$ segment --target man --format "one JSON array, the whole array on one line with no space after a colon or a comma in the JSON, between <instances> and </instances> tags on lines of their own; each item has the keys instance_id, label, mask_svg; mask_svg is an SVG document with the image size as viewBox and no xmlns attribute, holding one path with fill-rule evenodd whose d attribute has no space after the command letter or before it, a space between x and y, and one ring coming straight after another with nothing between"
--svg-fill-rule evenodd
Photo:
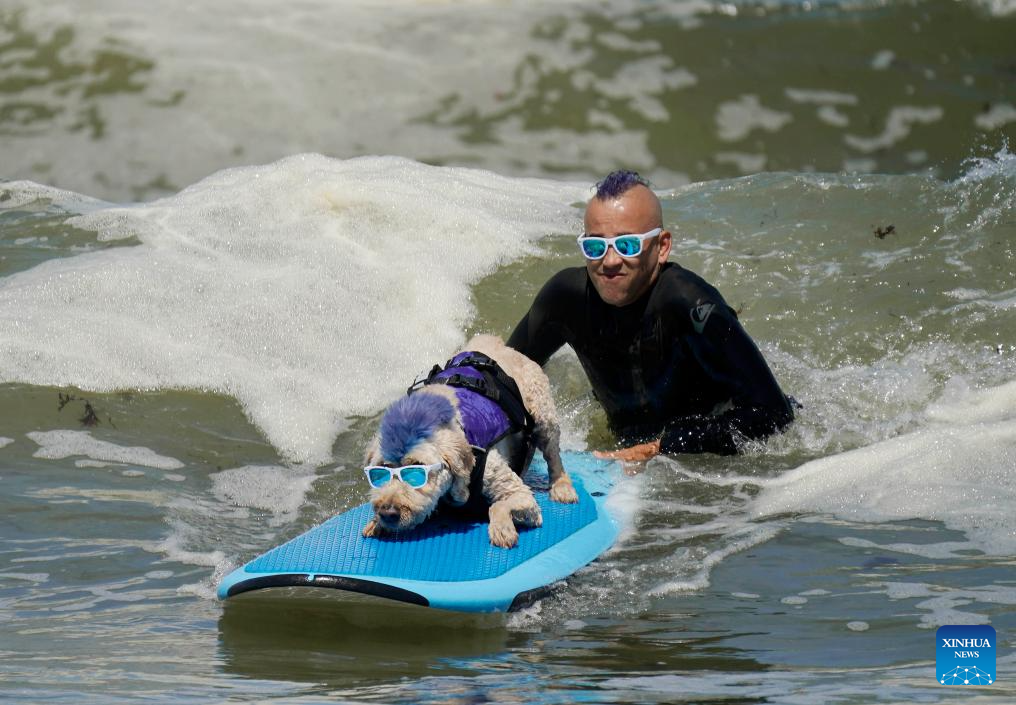
<instances>
[{"instance_id":1,"label":"man","mask_svg":"<svg viewBox=\"0 0 1016 705\"><path fill-rule=\"evenodd\" d=\"M661 204L644 179L633 171L615 171L600 182L584 213L585 233L578 238L587 266L564 269L547 282L507 343L542 365L565 343L573 347L620 442L635 446L605 455L626 460L645 460L659 453L736 453L738 440L762 438L783 428L793 420L793 410L757 348L719 292L695 274L668 260L672 242L671 234L663 228Z\"/></svg>"}]
</instances>

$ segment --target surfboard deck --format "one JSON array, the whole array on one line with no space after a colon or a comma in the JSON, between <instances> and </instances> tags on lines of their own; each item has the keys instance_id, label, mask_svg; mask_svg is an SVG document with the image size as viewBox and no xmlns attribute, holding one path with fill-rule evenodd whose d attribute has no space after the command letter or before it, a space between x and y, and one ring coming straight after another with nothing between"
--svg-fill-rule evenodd
<instances>
[{"instance_id":1,"label":"surfboard deck","mask_svg":"<svg viewBox=\"0 0 1016 705\"><path fill-rule=\"evenodd\" d=\"M434 608L471 612L500 612L521 609L548 593L552 586L594 560L614 543L618 534L618 522L605 505L609 490L621 476L619 464L584 453L567 452L562 456L579 498L578 504L561 504L549 500L546 464L537 452L526 477L542 510L543 527L519 530L519 545L509 550L490 545L487 523L458 518L448 513L437 514L412 531L381 538L364 538L360 532L373 514L368 502L338 515L299 536L259 556L227 575L219 584L217 595L224 600L245 592L276 587L322 587L367 594Z\"/></svg>"}]
</instances>

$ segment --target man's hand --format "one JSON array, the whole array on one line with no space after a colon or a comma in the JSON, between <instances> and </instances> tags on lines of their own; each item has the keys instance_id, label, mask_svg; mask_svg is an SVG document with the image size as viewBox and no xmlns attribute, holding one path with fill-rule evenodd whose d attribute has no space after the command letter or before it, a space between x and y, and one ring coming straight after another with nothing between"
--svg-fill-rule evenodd
<instances>
[{"instance_id":1,"label":"man's hand","mask_svg":"<svg viewBox=\"0 0 1016 705\"><path fill-rule=\"evenodd\" d=\"M599 458L619 460L629 462L647 461L660 453L660 440L658 439L650 442L614 451L594 451L594 456Z\"/></svg>"}]
</instances>

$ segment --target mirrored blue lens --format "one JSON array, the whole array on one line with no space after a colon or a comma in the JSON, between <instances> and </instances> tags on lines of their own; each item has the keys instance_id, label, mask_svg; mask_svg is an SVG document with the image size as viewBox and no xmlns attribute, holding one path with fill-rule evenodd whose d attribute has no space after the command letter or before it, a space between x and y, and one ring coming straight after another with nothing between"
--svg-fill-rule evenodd
<instances>
[{"instance_id":1,"label":"mirrored blue lens","mask_svg":"<svg viewBox=\"0 0 1016 705\"><path fill-rule=\"evenodd\" d=\"M586 257L594 259L599 259L605 255L607 247L605 241L600 238L587 238L580 241L582 249Z\"/></svg>"},{"instance_id":2,"label":"mirrored blue lens","mask_svg":"<svg viewBox=\"0 0 1016 705\"><path fill-rule=\"evenodd\" d=\"M411 487L417 488L422 486L426 483L427 477L427 471L422 467L407 467L402 469L400 474L403 481Z\"/></svg>"},{"instance_id":3,"label":"mirrored blue lens","mask_svg":"<svg viewBox=\"0 0 1016 705\"><path fill-rule=\"evenodd\" d=\"M380 487L388 483L392 477L392 473L388 468L378 467L371 467L368 472L368 477L371 484L376 487Z\"/></svg>"},{"instance_id":4,"label":"mirrored blue lens","mask_svg":"<svg viewBox=\"0 0 1016 705\"><path fill-rule=\"evenodd\" d=\"M627 236L616 239L614 243L614 247L621 256L626 257L632 257L638 255L641 249L641 239L636 236Z\"/></svg>"}]
</instances>

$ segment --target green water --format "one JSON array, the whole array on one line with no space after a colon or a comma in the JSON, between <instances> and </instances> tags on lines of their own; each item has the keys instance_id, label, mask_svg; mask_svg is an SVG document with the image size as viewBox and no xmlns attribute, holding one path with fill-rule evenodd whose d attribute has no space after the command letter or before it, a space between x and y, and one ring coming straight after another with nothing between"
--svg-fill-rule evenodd
<instances>
[{"instance_id":1,"label":"green water","mask_svg":"<svg viewBox=\"0 0 1016 705\"><path fill-rule=\"evenodd\" d=\"M683 183L767 171L908 173L928 170L948 178L959 174L966 157L994 152L1016 135L1016 60L1011 49L1016 17L1003 3L949 1L691 4L678 2L525 6L473 3L454 7L400 3L385 12L355 4L341 9L313 4L285 11L257 0L220 5L201 22L190 14L113 2L92 4L71 15L61 6L36 7L9 0L0 11L0 177L31 180L113 200L144 200L176 191L223 167L270 161L306 150L341 157L394 153L441 165L477 166L506 174L593 179L618 166L640 169L663 189Z\"/></svg>"}]
</instances>

